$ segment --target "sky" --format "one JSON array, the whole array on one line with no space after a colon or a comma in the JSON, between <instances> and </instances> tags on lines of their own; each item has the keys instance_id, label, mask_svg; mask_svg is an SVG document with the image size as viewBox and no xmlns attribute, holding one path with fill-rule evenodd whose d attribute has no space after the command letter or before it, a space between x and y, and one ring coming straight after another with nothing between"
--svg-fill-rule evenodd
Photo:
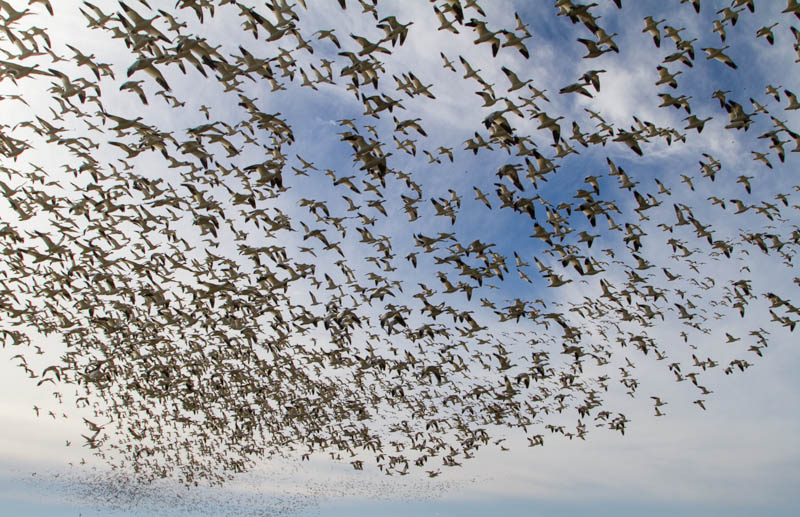
<instances>
[{"instance_id":1,"label":"sky","mask_svg":"<svg viewBox=\"0 0 800 517\"><path fill-rule=\"evenodd\" d=\"M209 252L235 266L248 283L259 274L242 247L283 246L291 267L307 263L314 275L302 275L284 289L297 332L290 338L299 359L311 349L328 349L332 336L320 326L301 325L298 306L317 316L336 291L325 280L342 285L355 303L359 287L385 286L391 294L353 305L367 326L356 331L346 354L392 356L394 347L427 359L457 354L471 366L436 385L422 375L374 377L379 400L369 410L368 424L388 443L400 434L391 427L405 421L423 433L432 417L451 423L461 417L444 399L485 385L500 393L536 351L549 351L554 375L541 389L567 394L563 412L551 401L525 429L485 423L492 441L454 469L433 455L424 466L386 477L369 451L334 461L325 450L302 457L306 444L302 435L222 486L184 488L178 478L138 484L118 456L141 420L105 417L111 411L93 383L44 384L44 370L70 351L57 330L47 335L32 322L19 325L10 314L26 299L58 321L50 303L69 305L31 278L34 288L3 281L4 336L13 329L29 337L31 346L16 346L5 336L0 377L0 491L3 509L19 515L487 515L795 515L800 504L796 490L800 477L799 360L789 323L797 290L798 154L792 152L800 121L789 94L797 90L797 16L783 11L783 2L756 2L754 13L740 5L735 23L713 24L731 14L729 1L704 2L699 14L687 3L599 1L590 11L620 49L589 60L580 39L599 39L598 34L562 15L551 2L483 1L482 11L464 6L464 17L519 34L518 19L528 25L527 58L515 48L476 43L477 29L456 22L457 35L440 27L440 14L452 2L380 1L373 17L368 3L315 0L294 3L296 31L271 42L267 31L247 32L245 10L225 1L200 21L195 10L141 0L56 4L51 17L43 3L0 2L7 29L0 35L2 132L30 146L16 157L5 146L0 170L5 200L40 188L75 204L102 191L144 206L141 194L120 194L76 169L79 157L33 131L37 116L68 129L64 134L102 144L89 151L97 161L171 186L200 213L204 199L220 202L233 229L223 225L215 238L187 216L171 226L186 243L185 264L197 268ZM275 84L253 71L229 92L206 63L203 74L188 61L157 65L170 92L139 68L123 38L86 26L94 7L112 16L152 18L173 49L187 33L201 35L231 63L246 54L270 58ZM208 168L176 143L190 141L190 130L219 119L233 126L246 117L244 103L289 123L293 137L275 154L265 134L229 135L235 154L222 143L205 143L216 161ZM452 239L427 254L418 239L450 232L464 248L477 240L506 260L505 276L487 275L467 299L465 291L446 293L440 272L452 283L474 283L446 259ZM249 204L231 202L230 192L244 187L238 172L267 158L282 162L284 189L252 202L271 216L287 215L294 230L271 232L245 219ZM1 220L43 251L42 230L86 259L92 227L67 207L84 236L73 241L39 208L27 220L8 201L0 201ZM376 24L391 15L409 27L404 42L383 42L378 89L362 79L355 96L343 52L361 52L358 36L376 43L385 33ZM516 146L469 151L470 139L486 138L506 99L521 111L500 116L558 169L528 179L526 159ZM63 92L66 83L50 72L13 80L13 63L96 80L91 68L70 61L75 52L67 43L116 72L96 79L99 104ZM129 152L137 138L113 131L114 121L100 112L142 121L174 136L168 155L197 165L195 173L170 164L156 149ZM627 417L624 436L594 414L580 420L577 400L557 378L566 371L597 389L608 374L602 409ZM551 229L559 214L573 232L555 242L573 244L603 272L596 276L579 274L536 234L535 224ZM385 186L365 171L346 138L347 131L378 140L388 167L409 175L389 174ZM446 336L412 342L379 326L388 304L409 306L408 323L449 332ZM603 288L620 291L634 273L663 297L636 293L624 311L593 312L608 301ZM421 300L467 312L486 329L460 337L455 317L427 315ZM616 137L651 125L685 134L685 142L651 133L637 154ZM104 423L108 446L119 445L107 462L90 454L86 420ZM433 394L421 419L389 403L399 383L410 398ZM148 256L140 228L128 221L116 226L128 244L119 257ZM581 189L617 208L593 224L579 210ZM678 50L665 31L668 24L695 48L693 66L661 61ZM688 110L659 106L665 95L686 96L694 116L707 120L702 132L687 128ZM551 130L540 128L539 112L560 120L561 143L577 151L558 158ZM716 91L751 115L752 128L736 130ZM500 188L531 199L536 217L501 205ZM574 136L573 121L585 135L604 133L598 118L614 130L602 144L583 146ZM599 91L585 81L587 95L560 92L590 70L598 71ZM575 373L564 347L577 344L594 353ZM321 379L351 379L352 370L304 365ZM430 93L411 96L397 88L410 71ZM403 105L372 116L364 110L381 94ZM560 317L501 317L521 299L529 311ZM8 280L16 246L5 240L0 271ZM160 438L200 452L195 433ZM80 371L101 354L102 340L86 344ZM322 202L347 232L314 214L313 202ZM31 27L45 28L50 43L40 33L15 45L11 39ZM59 113L59 94L90 117ZM85 315L67 310L77 326L102 335ZM279 55L295 59L293 77L280 77ZM389 261L363 232L392 243ZM200 282L175 266L172 279L197 288ZM254 12L280 27L276 13L259 2ZM737 69L705 56L722 47ZM676 87L658 83L660 66L675 74ZM419 188L418 220L403 208ZM645 30L648 18L659 23L659 47ZM330 59L333 82L312 81ZM501 172L519 164L523 188ZM264 408L264 418L290 419L283 409ZM505 69L532 83L515 90ZM148 104L123 86L138 80ZM37 171L45 173L45 182L6 171ZM622 168L634 185L628 189L612 169ZM133 272L116 282L135 284L145 275ZM571 341L562 324L581 330L579 341ZM291 394L298 386L285 376L280 391ZM764 26L774 33L774 45L757 35ZM419 122L421 131L396 127L403 120ZM581 231L596 235L593 245L577 241ZM135 388L120 382L110 392L117 396ZM165 11L187 26L172 31ZM781 160L769 132L785 143ZM333 247L309 234L322 228ZM529 447L529 438L540 433L545 445ZM166 236L147 234L163 251ZM756 236L764 234L769 253L761 252ZM171 284L173 303L187 294ZM68 59L54 64L45 47ZM702 226L713 231L712 240L695 234ZM536 260L553 269L552 278L540 272ZM170 326L163 332L176 342L183 340ZM590 429L584 439L575 435L582 422ZM466 62L485 83L466 76ZM641 233L641 249L625 238ZM331 179L352 176L353 188ZM332 28L342 48L323 35ZM733 301L747 299L744 317ZM265 343L275 336L265 319ZM159 318L139 297L143 313ZM455 214L436 216L436 204ZM483 191L492 209L475 197ZM553 277L570 281L554 288ZM773 84L779 100L765 92ZM769 168L754 157L763 152Z\"/></svg>"}]
</instances>

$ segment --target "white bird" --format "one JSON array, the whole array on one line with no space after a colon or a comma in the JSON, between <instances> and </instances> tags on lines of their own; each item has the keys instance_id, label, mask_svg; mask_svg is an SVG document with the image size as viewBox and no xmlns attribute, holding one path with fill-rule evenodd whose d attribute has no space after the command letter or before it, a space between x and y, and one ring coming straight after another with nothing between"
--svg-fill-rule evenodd
<instances>
[{"instance_id":1,"label":"white bird","mask_svg":"<svg viewBox=\"0 0 800 517\"><path fill-rule=\"evenodd\" d=\"M729 47L727 45L721 48L712 48L710 47L701 49L708 54L707 60L715 59L734 69L737 69L737 66L730 57L726 55L723 51Z\"/></svg>"}]
</instances>

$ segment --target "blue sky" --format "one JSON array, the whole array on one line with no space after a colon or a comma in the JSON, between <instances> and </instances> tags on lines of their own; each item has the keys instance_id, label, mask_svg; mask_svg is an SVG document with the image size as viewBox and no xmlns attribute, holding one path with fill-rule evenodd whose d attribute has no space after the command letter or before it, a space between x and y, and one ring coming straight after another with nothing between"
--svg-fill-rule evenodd
<instances>
[{"instance_id":1,"label":"blue sky","mask_svg":"<svg viewBox=\"0 0 800 517\"><path fill-rule=\"evenodd\" d=\"M179 196L199 206L202 198L218 201L232 225L248 235L241 241L224 225L215 244L188 216L171 227L195 249L186 251L185 263L197 268L209 252L229 259L245 277L257 269L240 247L282 246L296 264L313 266L320 288L307 275L286 288L293 307L278 308L295 317L299 306L318 316L331 298L324 275L345 287L349 266L362 287L375 288L384 276L393 296L357 304L358 288L349 282L342 297L369 325L356 332L349 352L363 358L371 346L389 358L393 346L431 360L447 345L472 366L467 370L446 367L451 383L440 386L412 377L387 377L369 423L389 441L400 438L390 427L406 420L423 433L428 417L456 421L459 407L440 403L449 395L488 385L500 394L508 378L523 372L532 351L548 350L553 371L570 373L563 331L553 318L500 321L499 314L519 301L581 329L580 346L608 352L609 363L587 359L578 378L595 387L603 374L610 377L602 408L629 418L624 437L593 415L581 422L575 409L581 401L553 377L540 388L568 394L564 413L551 404L526 430L488 424L493 443L448 469L439 457L405 475L384 476L369 451L358 451L366 470L354 471L348 458L332 462L325 450L301 461L308 442L296 435L284 458L258 461L253 471L219 488L185 490L173 481L133 489L83 446L84 418L106 420L73 405L81 394L70 386L58 387L65 404L57 405L49 385L38 387L12 357L21 351L32 370L40 372L68 350L55 334L45 336L30 325L19 326L44 353L6 345L0 387L7 396L0 399L0 497L8 512L23 515L220 515L224 514L361 515L792 515L797 512L800 465L796 336L774 318L795 316L768 297L797 300L796 236L798 221L797 155L790 132L777 130L787 155L780 161L768 135L782 124L800 133L798 110L789 110L789 93L798 90L793 14L782 13L783 2L756 2L755 14L742 9L735 25L725 24L725 42L712 30L731 2L706 0L699 15L688 4L623 1L623 10L604 0L591 10L621 50L582 60L587 48L575 39L598 37L545 2L482 1L485 17L465 6L465 18L480 17L491 30L514 29L519 16L528 26L530 59L505 46L494 57L489 44L473 44L477 32L462 24L457 35L441 29L432 2L379 1L378 14L412 23L405 43L376 54L382 69L378 88L363 83L358 95L401 98L403 108L371 118L339 72L351 61L338 52L361 50L353 35L376 41L384 34L373 17L352 0L344 12L335 1L307 0L308 9L295 5L297 30L315 49L308 53L291 34L273 43L244 31L238 7L223 4L201 24L192 10L164 7L231 61L242 55L241 47L260 59L289 51L297 63L293 81L282 77L276 60L270 66L286 89L278 91L255 73L231 93L190 66L159 65L180 108L156 94L161 88L141 70L125 74L134 59L120 37L85 28L87 5L55 5L57 18L35 4L10 30L47 26L54 53L70 58L69 43L117 72L98 81L104 111L126 118L139 117L183 142L191 139L187 130L217 120L241 128L243 96L291 125L294 141L271 155L263 132L250 143L229 134L240 153L229 157L221 144L206 144L218 162L204 173L197 160L170 143L170 157L195 163L199 171L168 167L154 149L130 158L118 143L132 145L137 139L114 133L108 121L102 134L74 116L58 122L71 135L102 143L92 155L118 168L129 162L136 174L174 186ZM61 81L44 77L0 81L0 106L8 118L3 132L29 142L32 149L0 166L28 172L38 164L60 183L58 194L77 203L93 179L71 175L61 165L81 163L64 148L41 140L24 122L57 113L50 90ZM270 233L242 219L249 205L234 205L228 192L246 187L243 175L227 174L221 184L203 183L224 170L243 170L268 158L284 162L284 192L253 201L271 217L287 214L294 230ZM476 284L469 300L464 292L446 293L440 272L452 283L474 283L446 258L456 241L443 241L432 254L418 246L417 237L451 232L463 248L478 240L506 261L507 271ZM506 102L517 103L523 115L503 114L516 133L559 167L532 185L524 158L494 142L475 155L465 147L477 133L490 140L484 121ZM639 156L618 140L588 147L571 138L573 121L586 134L599 130L588 110L596 111L615 132L636 130L637 120L686 134L686 143L650 135ZM356 130L369 141L375 129L390 170L385 187L367 176L342 133ZM602 275L581 276L541 239L531 238L537 223L551 229L559 215L573 231L555 242L578 249L579 262L591 256ZM389 304L409 307L409 324L448 330L449 337L416 342L382 331L378 322ZM661 316L629 320L604 297L599 278L621 292L633 271L665 299L634 293L625 310L639 315L653 309ZM594 227L578 208L577 192L592 189L587 178L597 178L599 198L620 209L610 213L620 232L602 215ZM402 383L410 398L433 394L431 412L422 420L388 404L387 385ZM461 338L451 315L428 316L418 294L430 288L427 303L469 312L486 330ZM47 54L20 59L8 39L0 39L8 60L43 70L53 67L94 80L91 70L65 62L51 63ZM0 216L42 247L33 230L55 227L41 214L26 222L8 203L0 202ZM688 96L693 116L709 118L702 133L685 129L687 111L659 105L663 93ZM696 52L693 67L661 61L677 50L664 25L676 27ZM730 116L712 93L719 90L753 116L749 130L726 129ZM330 346L331 336L320 327L290 337L298 355ZM550 130L539 130L538 112L560 117L561 140L579 152L558 159ZM586 85L594 97L558 92L590 70L599 70L600 92ZM397 89L397 78L411 70L436 98L410 97ZM531 200L536 219L501 206L501 187ZM176 43L179 39L162 15L136 0L125 4L150 19ZM136 417L108 423L109 442L125 446ZM482 107L481 84L465 75L462 56L500 99L492 107ZM533 89L511 90L505 67L549 97L523 106ZM301 69L311 79L330 59L335 83L302 87ZM145 249L138 226L122 221L117 228L131 239L127 257ZM713 230L716 247L697 235L693 224L680 227L676 210ZM321 201L347 231L313 215L305 200ZM762 252L752 235L774 235L787 255ZM576 430L576 420L590 428L585 441L548 431L546 424ZM416 191L401 173L420 188L419 219L412 220L402 206ZM704 49L725 47L738 69L707 59ZM753 288L743 318L734 304L743 279ZM647 16L662 20L660 48L643 29ZM363 229L391 244L392 258L361 239ZM521 167L522 191L497 171L509 165ZM515 364L507 373L494 367L499 343ZM535 259L570 283L552 289ZM396 130L397 121L417 119L427 135ZM311 231L321 229L341 252L305 235L301 220ZM677 75L678 88L657 84L661 65ZM620 178L609 175L610 163L624 170L636 186L620 189ZM45 308L49 297L37 290L16 294ZM149 105L120 86L139 79ZM634 344L642 337L669 360L642 353ZM658 204L639 215L633 191ZM433 200L456 210L457 218L436 216ZM123 12L118 1L93 1L105 13ZM755 33L776 22L774 46ZM326 168L338 178L352 176L359 193L333 181ZM0 177L13 188L37 186L8 174ZM642 249L632 250L623 237L641 231ZM763 329L769 345L754 352L756 330ZM527 434L543 434L545 447L528 447ZM333 28L343 48L316 35ZM186 269L174 277L196 288L199 284ZM703 165L719 161L714 181L703 174ZM581 231L598 236L591 248L577 240ZM257 13L277 24L274 12L259 3ZM610 307L603 316L586 309L597 301ZM191 445L196 435L177 433L175 443ZM669 363L680 363L684 380L678 383ZM414 157L396 144L413 138ZM317 375L353 375L329 366ZM463 260L475 268L486 263L473 254ZM487 195L491 210L475 197L475 187ZM755 160L753 151L764 153L772 169ZM100 106L71 100L90 114ZM731 362L744 359L753 365L742 372ZM764 92L767 84L777 87L778 101ZM205 190L197 197L186 185L193 182ZM453 62L455 71L445 69L440 52ZM721 254L724 243L735 249L730 259ZM166 238L150 234L163 252ZM638 380L631 398L628 375ZM74 321L91 326L77 310ZM30 106L9 97L21 93ZM143 280L130 272L131 286ZM404 257L416 253L417 267ZM270 336L268 314L261 321ZM178 304L178 287L169 294ZM693 371L700 383L685 379Z\"/></svg>"}]
</instances>

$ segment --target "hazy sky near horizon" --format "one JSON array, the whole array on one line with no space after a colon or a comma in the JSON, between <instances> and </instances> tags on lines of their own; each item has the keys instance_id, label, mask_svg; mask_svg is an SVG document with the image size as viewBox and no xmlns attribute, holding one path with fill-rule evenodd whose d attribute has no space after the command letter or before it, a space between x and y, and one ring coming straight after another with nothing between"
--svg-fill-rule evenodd
<instances>
[{"instance_id":1,"label":"hazy sky near horizon","mask_svg":"<svg viewBox=\"0 0 800 517\"><path fill-rule=\"evenodd\" d=\"M68 350L58 337L24 329L43 353L3 344L0 377L0 508L18 515L488 515L795 515L800 507L800 384L796 334L776 319L771 293L797 301L796 251L800 204L796 143L784 131L784 160L762 135L781 124L800 131L800 110L786 109L792 92L799 92L794 28L800 21L779 2L755 1L755 13L739 8L737 25L726 24L725 42L712 29L732 2L703 0L700 14L678 1L599 1L592 11L621 49L585 60L586 47L575 39L597 37L558 13L552 2L482 1L487 27L514 29L517 16L529 25L528 58L506 46L494 58L489 44L473 44L476 32L460 24L457 35L441 29L435 11L449 2L380 0L376 19L391 15L411 24L405 43L377 55L384 67L379 89L361 85L363 96L381 93L402 100L405 108L371 118L340 73L350 59L337 53L361 49L352 34L376 41L384 34L357 1L309 0L295 3L298 29L316 51L291 50L298 70L281 91L264 79L243 79L240 92L228 92L187 64L185 75L174 66L162 66L172 94L186 104L174 110L145 72L125 73L134 58L121 40L86 29L85 4L54 3L55 17L35 2L14 27L45 27L56 55L73 56L66 42L112 65L118 74L98 80L104 111L132 119L138 116L182 139L189 129L209 122L201 106L223 121L240 118L239 93L258 101L259 110L286 118L295 138L285 149L284 182L288 188L274 203L294 221L295 231L270 240L248 226L252 246L279 242L297 259L338 280L345 278L340 258L371 288L375 272L403 283L404 290L358 309L374 331L387 302L416 308L409 321L427 321L414 296L424 285L442 291L438 272L447 267L420 250L415 237L452 231L464 246L480 238L508 259L505 280L487 279L468 300L458 293L460 307L471 312L516 357L529 356L528 337L552 349L556 367L566 342L555 322L497 321L501 310L524 298L535 308L537 297L572 324L585 325L584 346L605 345L617 353L606 368L587 364L586 377L607 371L613 378L603 406L628 417L624 436L592 418L586 440L543 430L543 422L574 427L579 415L572 409L538 422L545 446L530 447L525 431L492 426L492 444L450 469L437 457L407 475L384 476L370 455L361 456L365 470L354 470L348 457L333 462L324 450L301 460L302 447L285 451L286 457L263 462L222 487L186 489L170 480L143 487L91 455L81 435L87 432L70 387L63 390L66 405L55 404L50 385L38 386L12 356L22 352L33 371L40 372ZM576 209L569 213L575 241L580 230L599 234L582 256L604 258L604 281L621 287L635 270L670 298L638 301L662 310L649 327L573 310L603 296L598 277L584 277L545 249L526 213L500 208L499 184L515 189L497 170L511 161L525 165L515 149L466 150L478 130L488 139L486 119L506 101L484 107L486 86L466 78L462 56L501 99L534 94L528 86L512 92L504 66L550 98L504 116L560 168L521 193L536 200L537 225L560 203L580 203L572 194L589 187L586 176L599 177L604 195L620 209L616 224L638 224L650 236L638 254L658 268L638 270L627 245L604 217L593 227ZM38 163L65 187L79 181L60 167L65 153L15 125L36 115L50 118L52 76L17 81L0 76L4 134L22 135L33 147L16 159L0 157L0 166L16 170ZM401 195L411 190L392 177L381 197L387 217L370 204L364 184L359 195L332 181L321 171L368 180L340 133L349 130L343 119L352 119L363 135L379 134L391 169L406 172L423 187L419 220L410 220ZM297 41L292 35L272 43L243 30L237 7L223 4L201 24L192 10L148 0L151 7L165 9L211 40L221 42L221 53L232 60L244 47L255 55L274 55ZM685 143L650 135L639 156L619 140L584 148L574 137L573 120L587 134L598 130L591 109L616 130L636 131L639 119L686 134ZM323 200L331 211L346 218L339 252L304 237L299 220L320 228L304 201ZM153 151L126 159L126 150L106 144L95 153L102 162L131 161L144 176L162 178L180 190L183 178ZM694 67L673 62L663 65L676 74L677 88L657 83L663 58L677 50L663 26L683 27L681 38L694 41ZM729 260L689 228L677 228L674 204L682 204L737 250ZM375 252L358 241L363 227L393 240L393 270L367 258ZM639 216L635 197L609 174L609 160L625 170L640 192L662 202ZM748 132L727 128L730 116L711 93L722 90L755 120ZM559 115L562 140L579 152L558 158L550 130L538 129L537 112ZM692 116L711 117L702 133L686 128L687 110L659 106L665 93L689 98ZM757 293L743 318L733 306L732 283L746 277ZM786 256L762 251L745 236L771 231L785 242ZM593 96L558 92L590 70L599 70L600 90L584 85ZM682 361L684 375L694 367L711 393L703 396L689 380L677 382L667 363ZM436 98L398 91L399 76L411 70ZM637 350L631 337L646 334L670 360L660 361ZM300 68L312 82L324 59L331 59L334 82L303 87ZM237 241L228 233L212 251L244 264ZM461 196L456 219L435 216L434 199L443 204L451 195ZM533 259L544 261L570 283L552 289ZM707 59L703 48L726 48L738 69ZM295 301L310 305L314 296L305 279L288 291ZM687 327L677 305L695 307L705 331ZM682 238L697 262L677 260L669 237ZM662 20L660 48L643 29L647 16ZM427 135L395 131L397 120L419 119ZM75 120L70 134L115 140L108 126L103 136ZM230 160L242 168L265 158L237 141L246 151ZM0 202L1 218L31 233L8 203ZM148 104L119 86L141 78ZM703 176L702 165L711 156L722 165L715 181ZM46 54L17 61L43 70L55 65ZM204 234L187 224L180 232L202 251ZM768 329L768 346L754 354L754 329ZM314 328L292 339L323 342L327 333ZM160 13L135 0L124 2L148 19ZM117 0L91 2L109 15L122 10ZM633 398L622 383L630 370L640 382ZM342 48L316 36L324 28L334 28ZM22 11L26 1L0 2L0 16L9 19L8 4ZM0 34L8 63L20 49ZM774 46L755 34L774 23ZM485 382L503 384L503 374L487 370ZM357 215L348 211L345 195L362 205ZM401 145L407 137L417 140L413 157ZM386 421L373 416L376 427L399 417L386 407ZM259 2L256 11L276 24L273 13ZM668 282L661 268L681 276L680 285ZM741 372L731 361L742 358L753 365ZM768 83L778 87L778 102L764 91ZM494 208L486 209L474 189L484 192ZM456 72L444 68L440 52L453 62ZM755 151L765 153L770 169L754 158ZM157 25L176 40L162 15ZM399 337L388 335L379 342L387 348ZM752 206L736 215L737 199ZM515 252L531 265L514 266ZM454 268L446 273L453 283L461 279ZM771 212L762 201L780 207L780 216ZM418 252L418 267L403 257ZM194 160L172 148L174 159ZM21 92L30 107L9 96ZM741 177L750 177L752 192L746 191ZM713 357L718 367L698 366ZM479 13L465 6L466 20ZM652 396L667 402L656 410ZM220 166L226 150L216 146ZM304 161L316 166L303 175ZM451 300L440 293L433 303Z\"/></svg>"}]
</instances>

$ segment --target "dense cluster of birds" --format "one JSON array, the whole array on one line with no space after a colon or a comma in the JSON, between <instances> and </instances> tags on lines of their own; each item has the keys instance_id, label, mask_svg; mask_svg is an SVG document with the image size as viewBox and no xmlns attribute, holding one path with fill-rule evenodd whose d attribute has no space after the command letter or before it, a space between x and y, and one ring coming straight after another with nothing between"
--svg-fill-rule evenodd
<instances>
[{"instance_id":1,"label":"dense cluster of birds","mask_svg":"<svg viewBox=\"0 0 800 517\"><path fill-rule=\"evenodd\" d=\"M651 113L685 111L684 127L665 127L638 115L624 128L598 108L558 115L557 107L599 96L607 71L591 67L556 93L537 88L526 69L510 62L535 63L539 44L524 14L514 14L511 28L490 27L493 2L433 0L427 10L441 36L468 37L499 69L483 71L462 57L431 49L453 85L429 84L421 73L393 68L390 59L418 36L427 19L400 20L396 2L370 0L323 2L179 0L172 8L146 0L68 3L0 1L0 108L21 120L0 125L0 258L0 340L36 385L53 390L55 403L73 396L87 429L81 444L119 469L129 469L146 479L176 477L185 483L220 482L273 455L329 455L360 470L372 464L388 475L406 475L416 466L433 478L491 444L504 449L504 429L519 429L537 447L552 433L582 440L594 426L624 432L629 418L604 403L609 389L638 394L637 366L652 361L688 388L697 407L705 410L712 372L740 373L766 354L772 335L794 330L800 311L793 300L799 282L793 260L800 241L796 187L787 170L800 143L794 112L800 105L790 86L765 85L766 91L747 100L714 88L702 93L719 104L719 112L698 113L689 100L710 83L681 81L701 69L728 78L748 73L731 44L741 18L757 15L765 2L734 0L722 6L705 34L650 15L625 29L648 37L664 59L651 69L659 93ZM567 33L574 28L585 62L627 52L621 38L604 24L631 7L619 0L587 3L561 0L528 8ZM305 88L334 97L353 114L332 124L337 138L327 154L332 168L309 156L330 125L301 130L271 101ZM469 138L448 142L425 117L457 86L475 90L475 104L459 108L484 117L479 127L463 128ZM800 58L800 2L789 0L774 22L747 36L750 45ZM372 27L367 36L331 29L307 30L318 2ZM48 28L57 9L78 10L93 36L82 44ZM755 146L730 156L690 147L705 128ZM669 175L652 175L653 154L698 153L700 164ZM700 16L711 2L673 0L675 12ZM41 336L56 336L67 350L57 360ZM664 397L650 394L656 416L666 414ZM68 410L36 408L36 415L55 418ZM32 350L50 361L44 369L33 368ZM481 181L452 168L481 169ZM473 235L494 219L493 234Z\"/></svg>"}]
</instances>

